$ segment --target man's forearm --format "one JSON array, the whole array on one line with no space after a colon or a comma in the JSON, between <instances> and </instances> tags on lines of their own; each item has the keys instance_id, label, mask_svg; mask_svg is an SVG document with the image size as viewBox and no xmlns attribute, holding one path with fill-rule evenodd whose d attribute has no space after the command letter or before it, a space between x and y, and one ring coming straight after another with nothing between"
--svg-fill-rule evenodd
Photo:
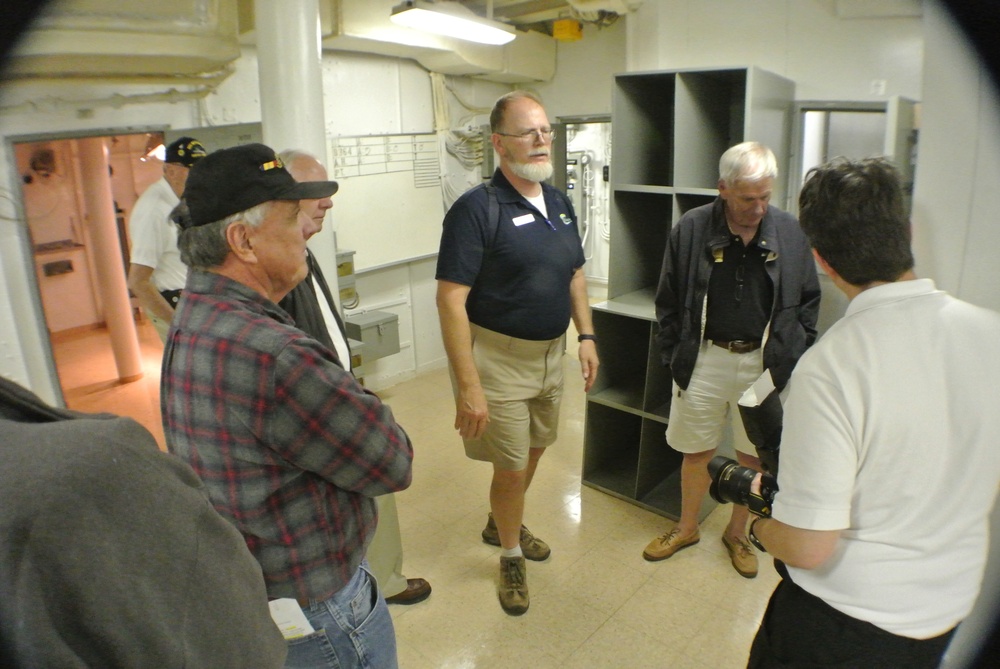
<instances>
[{"instance_id":1,"label":"man's forearm","mask_svg":"<svg viewBox=\"0 0 1000 669\"><path fill-rule=\"evenodd\" d=\"M153 268L138 264L134 264L130 267L127 284L129 288L136 297L143 308L156 317L168 322L173 319L174 309L160 293L151 280Z\"/></svg>"},{"instance_id":2,"label":"man's forearm","mask_svg":"<svg viewBox=\"0 0 1000 669\"><path fill-rule=\"evenodd\" d=\"M477 369L472 356L472 348L470 324L463 304L460 309L456 304L438 302L438 307L443 341L447 357L458 382L460 388L479 385L480 381Z\"/></svg>"},{"instance_id":3,"label":"man's forearm","mask_svg":"<svg viewBox=\"0 0 1000 669\"><path fill-rule=\"evenodd\" d=\"M837 530L826 531L797 528L772 518L760 518L754 520L751 526L753 534L769 554L790 566L805 569L814 569L823 565L834 553L841 531Z\"/></svg>"},{"instance_id":4,"label":"man's forearm","mask_svg":"<svg viewBox=\"0 0 1000 669\"><path fill-rule=\"evenodd\" d=\"M141 306L156 317L168 322L173 319L174 310L152 284L147 282L142 288L133 291Z\"/></svg>"},{"instance_id":5,"label":"man's forearm","mask_svg":"<svg viewBox=\"0 0 1000 669\"><path fill-rule=\"evenodd\" d=\"M583 334L593 334L594 330L585 274L581 268L576 270L570 284L571 315L578 333Z\"/></svg>"}]
</instances>

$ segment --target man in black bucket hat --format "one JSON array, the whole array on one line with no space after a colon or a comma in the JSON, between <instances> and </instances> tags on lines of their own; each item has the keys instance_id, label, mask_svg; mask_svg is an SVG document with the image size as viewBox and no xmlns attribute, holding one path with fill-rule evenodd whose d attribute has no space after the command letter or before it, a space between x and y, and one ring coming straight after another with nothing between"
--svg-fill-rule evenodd
<instances>
[{"instance_id":1,"label":"man in black bucket hat","mask_svg":"<svg viewBox=\"0 0 1000 669\"><path fill-rule=\"evenodd\" d=\"M187 276L187 269L180 259L177 246L178 228L170 223L168 217L183 194L190 169L207 154L205 147L195 138L184 136L166 146L161 178L149 186L136 201L129 216L130 260L128 271L128 286L150 319L160 338L164 341Z\"/></svg>"},{"instance_id":2,"label":"man in black bucket hat","mask_svg":"<svg viewBox=\"0 0 1000 669\"><path fill-rule=\"evenodd\" d=\"M271 605L298 619L297 632L289 632L288 667L396 666L395 636L389 611L364 558L377 522L375 497L409 487L412 455L411 441L379 398L362 388L330 348L298 329L277 303L307 275L306 230L311 221L300 210L300 201L331 196L338 188L334 181L296 182L273 150L259 143L213 152L192 168L185 196L187 215L181 218L180 252L191 271L167 339L162 372L161 406L168 449L186 460L204 480L216 509L239 529L262 568ZM324 653L337 656L332 664Z\"/></svg>"}]
</instances>

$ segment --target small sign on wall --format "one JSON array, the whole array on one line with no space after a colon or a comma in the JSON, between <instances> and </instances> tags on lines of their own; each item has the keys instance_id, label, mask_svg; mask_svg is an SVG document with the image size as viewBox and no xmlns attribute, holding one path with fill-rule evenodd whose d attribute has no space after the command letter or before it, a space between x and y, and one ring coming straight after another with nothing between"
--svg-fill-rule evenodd
<instances>
[{"instance_id":1,"label":"small sign on wall","mask_svg":"<svg viewBox=\"0 0 1000 669\"><path fill-rule=\"evenodd\" d=\"M71 273L74 271L72 261L68 259L45 263L42 267L44 275L48 277Z\"/></svg>"}]
</instances>

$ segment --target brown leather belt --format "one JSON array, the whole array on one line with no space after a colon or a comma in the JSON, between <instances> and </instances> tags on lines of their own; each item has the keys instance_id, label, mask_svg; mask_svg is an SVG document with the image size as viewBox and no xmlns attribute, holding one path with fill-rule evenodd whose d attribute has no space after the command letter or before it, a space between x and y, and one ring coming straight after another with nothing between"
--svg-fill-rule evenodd
<instances>
[{"instance_id":1,"label":"brown leather belt","mask_svg":"<svg viewBox=\"0 0 1000 669\"><path fill-rule=\"evenodd\" d=\"M762 341L758 340L736 340L730 341L710 340L713 345L723 348L730 352L740 354L748 353L760 349Z\"/></svg>"}]
</instances>

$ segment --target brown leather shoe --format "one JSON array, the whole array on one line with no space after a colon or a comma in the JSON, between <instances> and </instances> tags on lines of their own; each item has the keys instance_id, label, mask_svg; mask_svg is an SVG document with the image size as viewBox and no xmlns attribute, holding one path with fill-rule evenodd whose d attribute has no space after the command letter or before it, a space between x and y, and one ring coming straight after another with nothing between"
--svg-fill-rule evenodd
<instances>
[{"instance_id":1,"label":"brown leather shoe","mask_svg":"<svg viewBox=\"0 0 1000 669\"><path fill-rule=\"evenodd\" d=\"M422 578L407 579L407 588L395 595L386 598L387 604L392 604L409 605L421 602L428 598L432 591L430 583Z\"/></svg>"},{"instance_id":2,"label":"brown leather shoe","mask_svg":"<svg viewBox=\"0 0 1000 669\"><path fill-rule=\"evenodd\" d=\"M546 543L532 534L523 524L521 527L519 544L525 558L534 561L543 561L550 555L551 549ZM496 546L501 546L501 542L498 529L492 514L489 512L487 524L481 534L483 542Z\"/></svg>"},{"instance_id":3,"label":"brown leather shoe","mask_svg":"<svg viewBox=\"0 0 1000 669\"><path fill-rule=\"evenodd\" d=\"M668 558L678 551L682 549L700 542L700 533L697 529L695 533L687 537L681 537L679 529L676 527L667 533L655 539L649 543L643 552L643 557L648 561L660 561Z\"/></svg>"},{"instance_id":4,"label":"brown leather shoe","mask_svg":"<svg viewBox=\"0 0 1000 669\"><path fill-rule=\"evenodd\" d=\"M758 572L758 561L752 547L746 539L742 538L733 543L725 534L722 537L722 541L729 553L733 567L740 575L746 578L755 578Z\"/></svg>"},{"instance_id":5,"label":"brown leather shoe","mask_svg":"<svg viewBox=\"0 0 1000 669\"><path fill-rule=\"evenodd\" d=\"M527 584L526 565L524 557L507 558L500 557L500 579L498 593L500 603L505 612L511 615L521 615L527 611L530 603Z\"/></svg>"}]
</instances>

